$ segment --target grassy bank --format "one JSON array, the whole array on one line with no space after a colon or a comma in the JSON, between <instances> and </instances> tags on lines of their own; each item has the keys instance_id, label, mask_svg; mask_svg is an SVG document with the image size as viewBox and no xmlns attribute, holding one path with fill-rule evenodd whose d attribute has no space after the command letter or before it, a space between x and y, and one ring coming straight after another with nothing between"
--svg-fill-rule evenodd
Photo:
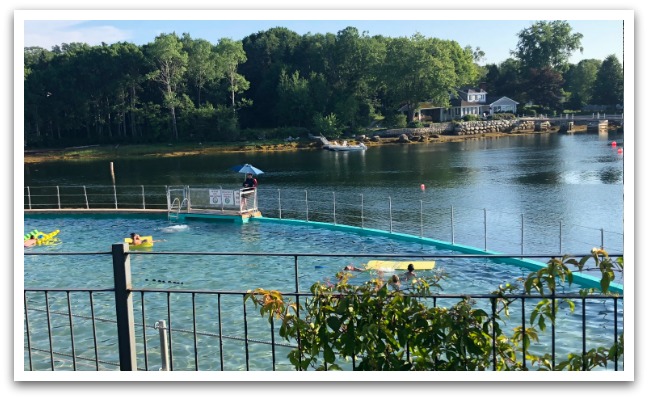
<instances>
[{"instance_id":1,"label":"grassy bank","mask_svg":"<svg viewBox=\"0 0 648 399\"><path fill-rule=\"evenodd\" d=\"M104 145L73 147L58 149L26 149L24 153L24 163L35 163L59 160L73 161L78 160L124 159L131 158L154 157L175 157L227 152L276 151L284 151L310 148L302 143L284 143L264 142L260 143L226 144L220 143L189 143L155 144Z\"/></svg>"}]
</instances>

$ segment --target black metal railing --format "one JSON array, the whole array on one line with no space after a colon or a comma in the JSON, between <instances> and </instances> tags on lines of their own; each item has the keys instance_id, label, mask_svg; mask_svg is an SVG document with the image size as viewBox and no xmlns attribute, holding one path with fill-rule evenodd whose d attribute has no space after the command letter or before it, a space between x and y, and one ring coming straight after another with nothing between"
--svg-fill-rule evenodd
<instances>
[{"instance_id":1,"label":"black metal railing","mask_svg":"<svg viewBox=\"0 0 648 399\"><path fill-rule=\"evenodd\" d=\"M221 370L294 370L286 357L297 345L278 336L275 326L244 301L247 291L205 290L134 287L131 282L129 253L126 244L114 244L110 253L62 253L28 252L24 256L104 256L112 258L115 286L98 288L68 288L24 287L24 370ZM551 354L553 366L571 352L583 355L594 347L616 345L623 330L623 296L590 295L583 297L578 293L565 293L552 295L557 322L549 327L544 342L527 350ZM138 252L138 255L150 256L165 255L258 256L286 258L286 267L294 268L294 291L282 294L298 303L312 295L299 287L300 260L313 256L321 257L430 258L483 258L496 257L491 255L335 254L296 254L149 252ZM484 309L488 309L495 295L483 293L437 294L426 296L433 306L447 306L468 296ZM529 310L542 300L541 295L507 295L518 300L510 308L511 320L524 326L528 322ZM576 302L576 312L561 316L561 302L564 298ZM623 357L614 359L611 370L623 370ZM492 368L496 369L497 355L494 350ZM521 255L497 255L498 258ZM491 317L495 318L495 309L491 309ZM346 368L354 369L351 362Z\"/></svg>"}]
</instances>

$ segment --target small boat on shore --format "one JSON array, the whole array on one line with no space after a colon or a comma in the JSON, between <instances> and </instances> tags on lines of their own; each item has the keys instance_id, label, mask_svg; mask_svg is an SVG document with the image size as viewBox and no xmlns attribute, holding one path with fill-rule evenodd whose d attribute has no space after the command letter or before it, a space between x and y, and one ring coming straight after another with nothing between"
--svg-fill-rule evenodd
<instances>
[{"instance_id":1,"label":"small boat on shore","mask_svg":"<svg viewBox=\"0 0 648 399\"><path fill-rule=\"evenodd\" d=\"M338 144L337 141L331 142L325 142L322 148L332 151L363 151L367 149L367 147L364 143L360 143L356 145L349 145L345 139L342 144Z\"/></svg>"}]
</instances>

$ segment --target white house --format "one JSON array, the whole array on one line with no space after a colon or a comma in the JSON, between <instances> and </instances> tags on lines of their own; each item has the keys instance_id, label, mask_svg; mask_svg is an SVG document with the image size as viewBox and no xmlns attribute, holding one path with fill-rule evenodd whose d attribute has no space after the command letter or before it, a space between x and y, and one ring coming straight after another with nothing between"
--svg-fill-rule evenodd
<instances>
[{"instance_id":1,"label":"white house","mask_svg":"<svg viewBox=\"0 0 648 399\"><path fill-rule=\"evenodd\" d=\"M499 96L501 97L496 97L490 100L490 105L489 103L490 110L490 114L500 113L504 112L505 113L511 113L516 114L516 108L519 103L505 96Z\"/></svg>"},{"instance_id":2,"label":"white house","mask_svg":"<svg viewBox=\"0 0 648 399\"><path fill-rule=\"evenodd\" d=\"M466 115L472 114L480 116L506 112L515 114L519 103L505 96L488 99L487 92L482 89L477 90L469 88L458 90L457 96L453 96L450 100L450 108L437 107L430 103L420 103L418 108L414 114L414 118L423 121L441 122L456 119L460 119ZM399 109L399 112L407 112L408 106L404 106Z\"/></svg>"}]
</instances>

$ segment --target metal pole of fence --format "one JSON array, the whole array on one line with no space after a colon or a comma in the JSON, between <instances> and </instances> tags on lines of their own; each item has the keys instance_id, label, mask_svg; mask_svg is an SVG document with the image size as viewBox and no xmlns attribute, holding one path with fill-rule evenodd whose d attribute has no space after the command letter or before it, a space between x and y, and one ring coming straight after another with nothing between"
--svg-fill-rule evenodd
<instances>
[{"instance_id":1,"label":"metal pole of fence","mask_svg":"<svg viewBox=\"0 0 648 399\"><path fill-rule=\"evenodd\" d=\"M392 233L392 204L391 197L389 197L389 217L390 233Z\"/></svg>"},{"instance_id":2,"label":"metal pole of fence","mask_svg":"<svg viewBox=\"0 0 648 399\"><path fill-rule=\"evenodd\" d=\"M190 212L192 207L191 198L191 193L190 186L186 185L185 188L187 203L187 207L186 211L189 212ZM181 204L180 204L178 212L180 212L181 208Z\"/></svg>"},{"instance_id":3,"label":"metal pole of fence","mask_svg":"<svg viewBox=\"0 0 648 399\"><path fill-rule=\"evenodd\" d=\"M83 187L85 200L86 204L86 209L89 209L89 204L87 194L86 186L84 185Z\"/></svg>"},{"instance_id":4,"label":"metal pole of fence","mask_svg":"<svg viewBox=\"0 0 648 399\"><path fill-rule=\"evenodd\" d=\"M30 188L31 187L27 186L28 199L29 209L32 209L31 203L31 199Z\"/></svg>"},{"instance_id":5,"label":"metal pole of fence","mask_svg":"<svg viewBox=\"0 0 648 399\"><path fill-rule=\"evenodd\" d=\"M484 250L487 250L487 215L486 208L484 208Z\"/></svg>"},{"instance_id":6,"label":"metal pole of fence","mask_svg":"<svg viewBox=\"0 0 648 399\"><path fill-rule=\"evenodd\" d=\"M524 214L521 214L521 253L523 256L524 252Z\"/></svg>"},{"instance_id":7,"label":"metal pole of fence","mask_svg":"<svg viewBox=\"0 0 648 399\"><path fill-rule=\"evenodd\" d=\"M144 185L141 185L142 191L142 203L143 209L146 209L145 202L145 192Z\"/></svg>"},{"instance_id":8,"label":"metal pole of fence","mask_svg":"<svg viewBox=\"0 0 648 399\"><path fill-rule=\"evenodd\" d=\"M165 320L159 320L154 327L159 330L160 346L160 351L162 367L161 366L160 371L169 371L169 359L168 338L167 329Z\"/></svg>"},{"instance_id":9,"label":"metal pole of fence","mask_svg":"<svg viewBox=\"0 0 648 399\"><path fill-rule=\"evenodd\" d=\"M281 191L282 190L278 189L278 201L279 215L279 219L283 218L282 217L281 202Z\"/></svg>"},{"instance_id":10,"label":"metal pole of fence","mask_svg":"<svg viewBox=\"0 0 648 399\"><path fill-rule=\"evenodd\" d=\"M120 367L120 371L137 371L136 339L135 339L133 306L131 272L130 260L128 256L128 244L112 244L112 252L113 264L115 307L117 326Z\"/></svg>"},{"instance_id":11,"label":"metal pole of fence","mask_svg":"<svg viewBox=\"0 0 648 399\"><path fill-rule=\"evenodd\" d=\"M58 209L61 209L61 205L60 196L59 186L56 186L57 190L57 197L58 205Z\"/></svg>"},{"instance_id":12,"label":"metal pole of fence","mask_svg":"<svg viewBox=\"0 0 648 399\"><path fill-rule=\"evenodd\" d=\"M451 241L453 245L455 243L454 224L454 208L455 207L451 206Z\"/></svg>"},{"instance_id":13,"label":"metal pole of fence","mask_svg":"<svg viewBox=\"0 0 648 399\"><path fill-rule=\"evenodd\" d=\"M118 209L118 204L116 190L116 185L113 185L114 196L115 204L115 209Z\"/></svg>"},{"instance_id":14,"label":"metal pole of fence","mask_svg":"<svg viewBox=\"0 0 648 399\"><path fill-rule=\"evenodd\" d=\"M364 203L363 194L360 194L361 200L361 227L364 228Z\"/></svg>"},{"instance_id":15,"label":"metal pole of fence","mask_svg":"<svg viewBox=\"0 0 648 399\"><path fill-rule=\"evenodd\" d=\"M562 220L560 220L559 223L559 254L563 255L562 254Z\"/></svg>"},{"instance_id":16,"label":"metal pole of fence","mask_svg":"<svg viewBox=\"0 0 648 399\"><path fill-rule=\"evenodd\" d=\"M420 236L422 239L423 235L423 202L424 201L420 200Z\"/></svg>"},{"instance_id":17,"label":"metal pole of fence","mask_svg":"<svg viewBox=\"0 0 648 399\"><path fill-rule=\"evenodd\" d=\"M602 228L600 229L601 235L601 249L605 248L604 247L604 229Z\"/></svg>"},{"instance_id":18,"label":"metal pole of fence","mask_svg":"<svg viewBox=\"0 0 648 399\"><path fill-rule=\"evenodd\" d=\"M333 223L335 226L336 222L336 199L335 192L333 192Z\"/></svg>"},{"instance_id":19,"label":"metal pole of fence","mask_svg":"<svg viewBox=\"0 0 648 399\"><path fill-rule=\"evenodd\" d=\"M220 199L221 205L221 210L223 213L224 209L224 202L223 191L222 186L219 186ZM246 206L247 208L247 203Z\"/></svg>"},{"instance_id":20,"label":"metal pole of fence","mask_svg":"<svg viewBox=\"0 0 648 399\"><path fill-rule=\"evenodd\" d=\"M306 189L305 191L305 195L306 213L306 220L308 223L309 219L309 215L308 200L308 194Z\"/></svg>"}]
</instances>

